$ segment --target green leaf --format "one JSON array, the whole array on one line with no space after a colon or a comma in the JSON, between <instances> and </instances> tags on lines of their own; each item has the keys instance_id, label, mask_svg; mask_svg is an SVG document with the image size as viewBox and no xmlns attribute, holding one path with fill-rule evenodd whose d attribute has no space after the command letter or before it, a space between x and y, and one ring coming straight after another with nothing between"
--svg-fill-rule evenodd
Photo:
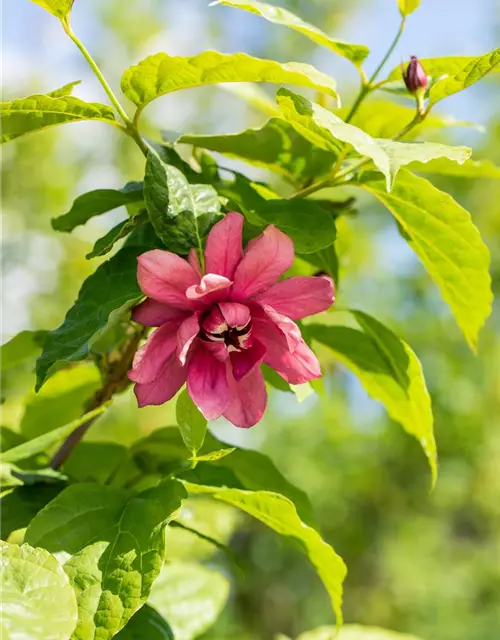
<instances>
[{"instance_id":1,"label":"green leaf","mask_svg":"<svg viewBox=\"0 0 500 640\"><path fill-rule=\"evenodd\" d=\"M81 416L89 400L101 386L101 377L96 367L92 364L83 364L64 371L57 371L39 393L31 392L25 399L25 410L20 423L20 431L25 438L30 440L57 428L65 425Z\"/></svg>"},{"instance_id":2,"label":"green leaf","mask_svg":"<svg viewBox=\"0 0 500 640\"><path fill-rule=\"evenodd\" d=\"M311 264L317 267L319 271L326 272L334 281L336 292L339 288L339 263L337 253L333 244L313 254L308 254L301 256Z\"/></svg>"},{"instance_id":3,"label":"green leaf","mask_svg":"<svg viewBox=\"0 0 500 640\"><path fill-rule=\"evenodd\" d=\"M398 0L398 4L401 15L404 17L408 16L416 10L420 4L421 0Z\"/></svg>"},{"instance_id":4,"label":"green leaf","mask_svg":"<svg viewBox=\"0 0 500 640\"><path fill-rule=\"evenodd\" d=\"M477 160L470 159L460 164L452 162L445 158L440 158L425 163L413 162L410 168L414 171L422 173L430 173L467 178L481 178L500 179L500 167L495 166L489 159Z\"/></svg>"},{"instance_id":5,"label":"green leaf","mask_svg":"<svg viewBox=\"0 0 500 640\"><path fill-rule=\"evenodd\" d=\"M111 251L115 243L128 235L138 226L144 223L149 219L146 211L143 211L135 216L119 223L103 236L96 241L92 251L86 255L87 260L100 256L105 255Z\"/></svg>"},{"instance_id":6,"label":"green leaf","mask_svg":"<svg viewBox=\"0 0 500 640\"><path fill-rule=\"evenodd\" d=\"M418 165L425 164L433 160L444 158L449 161L455 162L460 165L466 162L470 157L472 151L469 147L459 146L454 147L437 143L429 142L401 142L389 140L379 139L375 142L385 151L389 158L392 178L394 180L401 166L409 165L412 170L416 162Z\"/></svg>"},{"instance_id":7,"label":"green leaf","mask_svg":"<svg viewBox=\"0 0 500 640\"><path fill-rule=\"evenodd\" d=\"M298 182L306 182L312 178L317 178L328 171L336 158L331 153L316 147L303 137L299 135L291 125L281 118L271 118L262 127L248 130L234 134L203 136L191 135L183 135L178 141L220 153L230 157L234 157L242 159L253 165L265 168L280 173L293 183Z\"/></svg>"},{"instance_id":8,"label":"green leaf","mask_svg":"<svg viewBox=\"0 0 500 640\"><path fill-rule=\"evenodd\" d=\"M117 125L112 108L98 103L88 103L76 98L68 96L56 98L45 95L38 94L8 102L1 102L0 111L2 130L0 140L2 144L26 134L65 123L92 120L101 121Z\"/></svg>"},{"instance_id":9,"label":"green leaf","mask_svg":"<svg viewBox=\"0 0 500 640\"><path fill-rule=\"evenodd\" d=\"M123 314L138 302L142 295L137 283L136 273L137 267L137 256L144 251L143 247L124 247L114 255L111 259L99 266L95 273L85 280L74 305L68 312L64 321L60 327L49 333L46 339L43 352L37 362L37 381L36 390L40 389L56 365L83 360L87 356L93 343L101 337L103 333L121 318Z\"/></svg>"},{"instance_id":10,"label":"green leaf","mask_svg":"<svg viewBox=\"0 0 500 640\"><path fill-rule=\"evenodd\" d=\"M64 18L70 13L74 0L30 0L40 6L50 13L59 18Z\"/></svg>"},{"instance_id":11,"label":"green leaf","mask_svg":"<svg viewBox=\"0 0 500 640\"><path fill-rule=\"evenodd\" d=\"M357 66L361 64L369 54L369 50L366 46L353 44L334 39L313 25L309 24L291 12L285 9L271 5L267 3L254 0L220 0L211 4L220 4L242 9L258 15L275 24L281 25L292 29L304 35L317 44L328 48L352 62Z\"/></svg>"},{"instance_id":12,"label":"green leaf","mask_svg":"<svg viewBox=\"0 0 500 640\"><path fill-rule=\"evenodd\" d=\"M363 331L341 326L307 325L308 335L333 350L335 356L356 375L369 395L383 404L392 419L400 423L407 432L418 439L428 459L432 474L433 487L437 476L437 456L433 428L433 417L430 397L426 387L420 362L410 347L389 329L369 315L359 311L350 311Z\"/></svg>"},{"instance_id":13,"label":"green leaf","mask_svg":"<svg viewBox=\"0 0 500 640\"><path fill-rule=\"evenodd\" d=\"M221 573L206 568L201 565L189 563L175 562L164 566L152 589L148 603L168 621L172 628L176 640L191 640L201 635L211 627L220 615L229 595L229 582Z\"/></svg>"},{"instance_id":14,"label":"green leaf","mask_svg":"<svg viewBox=\"0 0 500 640\"><path fill-rule=\"evenodd\" d=\"M299 133L315 145L338 155L342 152L345 143L356 150L360 155L370 157L378 169L386 176L388 190L391 184L390 169L390 161L385 151L370 136L360 129L343 121L330 111L321 106L291 92L285 89L280 89L277 94L277 101L283 116Z\"/></svg>"},{"instance_id":15,"label":"green leaf","mask_svg":"<svg viewBox=\"0 0 500 640\"><path fill-rule=\"evenodd\" d=\"M500 48L491 52L475 58L457 72L433 84L429 91L429 100L431 105L447 97L463 90L482 79L486 74L495 69L500 70Z\"/></svg>"},{"instance_id":16,"label":"green leaf","mask_svg":"<svg viewBox=\"0 0 500 640\"><path fill-rule=\"evenodd\" d=\"M220 449L207 453L207 454L197 455L193 458L198 462L203 461L211 462L219 460L236 451L236 447L230 447L226 448Z\"/></svg>"},{"instance_id":17,"label":"green leaf","mask_svg":"<svg viewBox=\"0 0 500 640\"><path fill-rule=\"evenodd\" d=\"M187 254L190 248L195 247L202 250L202 242L220 212L220 199L215 189L210 185L190 185L183 173L173 166L164 163L154 151L149 151L146 163L146 172L144 180L144 196L150 219L158 236L169 250L179 253Z\"/></svg>"},{"instance_id":18,"label":"green leaf","mask_svg":"<svg viewBox=\"0 0 500 640\"><path fill-rule=\"evenodd\" d=\"M46 549L36 549L27 544L19 546L1 542L0 547L2 606L2 637L6 640L10 638L36 640L69 640L77 622L77 604L75 594L64 571L55 558Z\"/></svg>"},{"instance_id":19,"label":"green leaf","mask_svg":"<svg viewBox=\"0 0 500 640\"><path fill-rule=\"evenodd\" d=\"M25 529L36 514L49 502L54 499L65 486L63 483L43 484L38 483L30 485L20 486L1 497L1 535L2 539L8 539L12 532Z\"/></svg>"},{"instance_id":20,"label":"green leaf","mask_svg":"<svg viewBox=\"0 0 500 640\"><path fill-rule=\"evenodd\" d=\"M87 413L83 416L67 425L60 427L31 440L10 449L0 455L0 461L9 463L27 459L35 455L46 451L55 444L86 422L95 419L106 410L107 406L104 405Z\"/></svg>"},{"instance_id":21,"label":"green leaf","mask_svg":"<svg viewBox=\"0 0 500 640\"><path fill-rule=\"evenodd\" d=\"M121 85L123 93L141 110L154 99L173 91L206 85L233 82L268 82L276 84L289 84L312 88L337 98L335 81L330 77L320 72L310 65L299 63L279 63L275 61L258 59L242 53L226 54L215 51L206 51L191 57L171 56L163 52L149 57L126 71L123 76Z\"/></svg>"},{"instance_id":22,"label":"green leaf","mask_svg":"<svg viewBox=\"0 0 500 640\"><path fill-rule=\"evenodd\" d=\"M176 417L180 433L187 448L194 457L200 449L203 444L207 430L207 421L193 402L186 389L184 389L177 399L176 406Z\"/></svg>"},{"instance_id":23,"label":"green leaf","mask_svg":"<svg viewBox=\"0 0 500 640\"><path fill-rule=\"evenodd\" d=\"M67 481L67 477L63 474L49 467L41 469L28 469L20 468L16 465L0 461L1 477L2 490L11 487L19 487L23 485L31 485L59 483Z\"/></svg>"},{"instance_id":24,"label":"green leaf","mask_svg":"<svg viewBox=\"0 0 500 640\"><path fill-rule=\"evenodd\" d=\"M58 231L69 232L78 226L85 224L88 220L95 216L102 214L122 206L143 201L142 186L142 182L129 182L121 189L100 189L88 192L77 197L73 203L71 209L65 214L52 219L52 228Z\"/></svg>"},{"instance_id":25,"label":"green leaf","mask_svg":"<svg viewBox=\"0 0 500 640\"><path fill-rule=\"evenodd\" d=\"M336 615L338 626L342 624L342 586L346 573L346 569L343 561L335 552L332 547L325 542L317 531L304 523L299 517L295 506L292 501L282 495L268 491L249 491L238 489L202 486L186 482L187 492L198 493L212 493L214 498L221 500L248 513L281 535L291 539L298 544L299 548L309 559L323 583L330 597L333 609Z\"/></svg>"},{"instance_id":26,"label":"green leaf","mask_svg":"<svg viewBox=\"0 0 500 640\"><path fill-rule=\"evenodd\" d=\"M47 332L43 331L28 331L26 330L19 333L10 340L1 346L0 352L1 372L4 373L8 370L28 361L34 360L35 356L40 353L45 336Z\"/></svg>"},{"instance_id":27,"label":"green leaf","mask_svg":"<svg viewBox=\"0 0 500 640\"><path fill-rule=\"evenodd\" d=\"M387 207L405 232L405 237L439 287L443 298L449 305L461 330L472 349L476 349L478 333L491 311L492 297L489 269L489 253L468 213L449 195L439 190L424 178L415 176L405 170L401 170L392 192L387 193L381 180L365 174L358 185L371 193Z\"/></svg>"},{"instance_id":28,"label":"green leaf","mask_svg":"<svg viewBox=\"0 0 500 640\"><path fill-rule=\"evenodd\" d=\"M468 56L450 56L446 57L419 58L420 61L428 76L435 78L445 75L448 76L454 76L482 57ZM390 73L385 81L400 80L402 78L400 65L397 65ZM491 69L492 72L500 72L500 67L496 66Z\"/></svg>"},{"instance_id":29,"label":"green leaf","mask_svg":"<svg viewBox=\"0 0 500 640\"><path fill-rule=\"evenodd\" d=\"M320 627L314 630L308 631L300 635L296 640L420 640L413 635L403 634L376 627L367 627L359 625L346 625L337 633L337 628L331 627Z\"/></svg>"},{"instance_id":30,"label":"green leaf","mask_svg":"<svg viewBox=\"0 0 500 640\"><path fill-rule=\"evenodd\" d=\"M174 640L173 631L164 618L152 607L146 604L133 615L126 625L114 638L116 640Z\"/></svg>"},{"instance_id":31,"label":"green leaf","mask_svg":"<svg viewBox=\"0 0 500 640\"><path fill-rule=\"evenodd\" d=\"M64 490L35 517L28 527L24 538L31 544L42 546L52 552L63 552L72 555L63 565L77 595L79 618L73 639L112 638L147 599L153 583L160 571L165 553L164 528L179 508L186 494L179 482L169 480L153 488L136 495L126 491L90 483L75 484Z\"/></svg>"},{"instance_id":32,"label":"green leaf","mask_svg":"<svg viewBox=\"0 0 500 640\"><path fill-rule=\"evenodd\" d=\"M75 86L81 85L81 80L77 80L69 83L56 90L49 92L46 95L53 98L57 98L69 96L71 95Z\"/></svg>"}]
</instances>

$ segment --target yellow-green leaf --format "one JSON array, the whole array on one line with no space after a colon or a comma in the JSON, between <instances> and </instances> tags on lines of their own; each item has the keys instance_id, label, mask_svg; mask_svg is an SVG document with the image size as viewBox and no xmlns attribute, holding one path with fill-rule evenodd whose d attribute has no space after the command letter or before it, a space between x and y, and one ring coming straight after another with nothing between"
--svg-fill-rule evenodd
<instances>
[{"instance_id":1,"label":"yellow-green leaf","mask_svg":"<svg viewBox=\"0 0 500 640\"><path fill-rule=\"evenodd\" d=\"M317 531L303 522L299 517L294 504L282 495L268 491L250 491L239 489L219 487L202 486L186 482L186 487L190 493L211 493L216 498L234 506L248 513L281 535L287 537L296 542L309 559L323 583L330 597L333 609L336 615L338 625L342 624L342 586L346 573L346 567L341 557L336 554L332 547L325 542Z\"/></svg>"},{"instance_id":2,"label":"yellow-green leaf","mask_svg":"<svg viewBox=\"0 0 500 640\"><path fill-rule=\"evenodd\" d=\"M1 102L0 109L2 131L0 140L2 144L23 135L65 123L93 120L101 121L117 125L113 111L109 106L98 103L88 103L71 96L54 97L39 94L8 102Z\"/></svg>"},{"instance_id":3,"label":"yellow-green leaf","mask_svg":"<svg viewBox=\"0 0 500 640\"><path fill-rule=\"evenodd\" d=\"M390 194L386 192L384 182L373 174L364 174L358 185L371 193L387 207L397 220L404 232L405 238L417 254L425 267L440 289L443 299L449 304L457 322L472 349L476 350L478 332L491 312L492 296L489 270L489 252L471 218L470 214L455 201L449 194L442 192L425 179L402 169Z\"/></svg>"},{"instance_id":4,"label":"yellow-green leaf","mask_svg":"<svg viewBox=\"0 0 500 640\"><path fill-rule=\"evenodd\" d=\"M318 28L306 22L288 10L267 3L254 0L218 0L217 2L213 2L212 5L220 4L242 9L262 17L270 22L290 28L302 34L319 45L326 47L357 65L361 64L369 54L369 50L366 46L348 43L343 41L332 38ZM414 3L420 0L413 0ZM412 0L406 0L407 3Z\"/></svg>"},{"instance_id":5,"label":"yellow-green leaf","mask_svg":"<svg viewBox=\"0 0 500 640\"><path fill-rule=\"evenodd\" d=\"M467 178L481 178L500 179L500 168L487 159L479 160L474 160L470 159L460 164L451 161L445 157L431 160L425 163L419 162L412 162L409 168L420 173L430 173Z\"/></svg>"},{"instance_id":6,"label":"yellow-green leaf","mask_svg":"<svg viewBox=\"0 0 500 640\"><path fill-rule=\"evenodd\" d=\"M439 101L447 97L463 90L482 79L486 74L495 69L500 69L500 48L491 52L475 58L464 67L454 74L440 80L431 87L429 94L430 104L434 104Z\"/></svg>"},{"instance_id":7,"label":"yellow-green leaf","mask_svg":"<svg viewBox=\"0 0 500 640\"><path fill-rule=\"evenodd\" d=\"M243 53L225 54L215 51L206 51L191 57L171 56L165 53L160 53L149 57L125 71L121 83L122 91L140 110L156 98L174 91L205 85L238 82L267 82L277 84L293 84L318 90L337 98L336 84L334 79L307 64L299 63L284 63L256 58Z\"/></svg>"},{"instance_id":8,"label":"yellow-green leaf","mask_svg":"<svg viewBox=\"0 0 500 640\"><path fill-rule=\"evenodd\" d=\"M40 6L53 15L59 18L64 18L70 13L74 0L30 0Z\"/></svg>"},{"instance_id":9,"label":"yellow-green leaf","mask_svg":"<svg viewBox=\"0 0 500 640\"><path fill-rule=\"evenodd\" d=\"M359 625L345 625L339 632L333 627L320 627L302 634L295 640L420 640L416 636L399 633L377 627L367 627Z\"/></svg>"},{"instance_id":10,"label":"yellow-green leaf","mask_svg":"<svg viewBox=\"0 0 500 640\"><path fill-rule=\"evenodd\" d=\"M383 404L390 416L419 441L428 459L432 475L433 487L437 476L437 455L433 429L433 417L430 397L427 390L420 362L410 347L389 329L367 314L360 311L350 311L362 331L344 326L329 326L314 324L307 326L307 334L314 339L332 350L337 358L357 376L368 394Z\"/></svg>"}]
</instances>

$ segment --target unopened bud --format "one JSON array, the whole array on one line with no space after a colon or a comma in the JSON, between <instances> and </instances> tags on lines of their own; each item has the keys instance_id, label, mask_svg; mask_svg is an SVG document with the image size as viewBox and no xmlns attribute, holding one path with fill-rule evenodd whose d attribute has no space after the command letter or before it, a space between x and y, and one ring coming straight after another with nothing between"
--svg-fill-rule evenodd
<instances>
[{"instance_id":1,"label":"unopened bud","mask_svg":"<svg viewBox=\"0 0 500 640\"><path fill-rule=\"evenodd\" d=\"M416 56L411 56L410 61L406 70L402 69L403 79L407 88L410 93L415 94L418 92L423 92L427 88L428 82L427 76L422 65Z\"/></svg>"}]
</instances>

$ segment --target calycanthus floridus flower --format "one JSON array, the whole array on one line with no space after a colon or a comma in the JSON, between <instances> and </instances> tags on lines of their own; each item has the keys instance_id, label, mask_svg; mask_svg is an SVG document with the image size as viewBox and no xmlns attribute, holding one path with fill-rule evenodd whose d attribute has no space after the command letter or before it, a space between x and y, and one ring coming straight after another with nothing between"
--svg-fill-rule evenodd
<instances>
[{"instance_id":1,"label":"calycanthus floridus flower","mask_svg":"<svg viewBox=\"0 0 500 640\"><path fill-rule=\"evenodd\" d=\"M266 408L267 394L260 366L263 362L273 368L290 384L299 384L319 377L321 373L317 358L304 341L295 320L326 310L334 301L333 281L327 277L300 276L278 281L279 277L293 264L294 252L292 239L272 225L242 249L243 215L232 211L214 226L208 236L204 255L206 274L202 272L196 251L192 249L187 260L168 251L154 249L138 257L138 282L147 299L133 310L132 319L145 326L158 327L136 354L129 377L135 383L135 392L139 406L162 404L171 399L185 382L191 398L208 421L223 416L238 427L251 427L260 420Z\"/></svg>"}]
</instances>

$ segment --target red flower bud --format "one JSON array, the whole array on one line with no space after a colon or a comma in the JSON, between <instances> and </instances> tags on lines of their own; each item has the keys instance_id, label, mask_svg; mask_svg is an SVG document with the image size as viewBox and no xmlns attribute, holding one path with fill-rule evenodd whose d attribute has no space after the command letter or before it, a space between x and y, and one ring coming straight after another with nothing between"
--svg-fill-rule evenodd
<instances>
[{"instance_id":1,"label":"red flower bud","mask_svg":"<svg viewBox=\"0 0 500 640\"><path fill-rule=\"evenodd\" d=\"M423 67L416 56L411 56L410 62L406 70L402 69L403 79L407 88L410 93L414 94L418 91L426 89L428 84L427 76Z\"/></svg>"}]
</instances>

